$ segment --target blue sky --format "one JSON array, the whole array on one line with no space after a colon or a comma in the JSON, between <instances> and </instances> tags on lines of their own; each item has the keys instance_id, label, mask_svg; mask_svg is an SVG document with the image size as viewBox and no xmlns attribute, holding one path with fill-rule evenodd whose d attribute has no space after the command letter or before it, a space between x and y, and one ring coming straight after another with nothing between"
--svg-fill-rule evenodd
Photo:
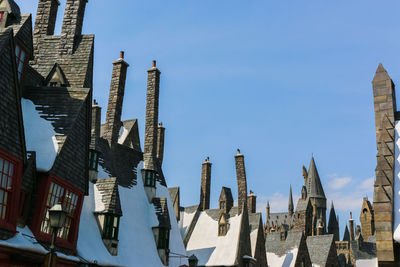
<instances>
[{"instance_id":1,"label":"blue sky","mask_svg":"<svg viewBox=\"0 0 400 267\"><path fill-rule=\"evenodd\" d=\"M120 50L124 50L129 65L123 114L123 119L139 118L141 137L144 133L144 123L147 70L155 58L162 73L160 95L160 119L166 127L166 138L164 170L169 186L181 186L181 205L194 205L199 201L201 164L208 155L213 164L211 204L216 208L221 186L229 186L237 196L234 162L235 149L240 148L246 159L248 186L258 197L258 210L265 212L266 201L270 200L272 211L286 210L290 183L297 200L303 181L301 166L308 166L313 152L328 199L333 199L339 215L342 233L350 210L358 219L363 195L373 197L372 188L376 158L374 119L371 80L380 61L396 83L400 76L399 53L400 42L398 13L400 2L395 0L318 1L214 0L193 1L165 0L142 1L136 0L89 0L83 32L96 34L95 55L94 96L103 108L104 121L113 60L118 58ZM23 12L36 13L37 0L18 1ZM65 0L61 0L58 24L60 28Z\"/></svg>"}]
</instances>

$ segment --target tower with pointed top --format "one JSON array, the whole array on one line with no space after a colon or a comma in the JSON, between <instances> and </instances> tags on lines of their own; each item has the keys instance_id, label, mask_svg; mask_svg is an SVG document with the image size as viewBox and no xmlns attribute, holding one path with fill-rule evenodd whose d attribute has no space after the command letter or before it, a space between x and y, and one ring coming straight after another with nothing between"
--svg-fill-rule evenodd
<instances>
[{"instance_id":1,"label":"tower with pointed top","mask_svg":"<svg viewBox=\"0 0 400 267\"><path fill-rule=\"evenodd\" d=\"M328 229L328 234L333 234L334 236L334 241L340 241L339 238L339 224L335 211L333 202L332 202L329 216Z\"/></svg>"},{"instance_id":2,"label":"tower with pointed top","mask_svg":"<svg viewBox=\"0 0 400 267\"><path fill-rule=\"evenodd\" d=\"M367 197L364 197L360 215L361 231L362 236L366 241L367 239L375 234L375 228L374 211L372 206L370 202Z\"/></svg>"},{"instance_id":3,"label":"tower with pointed top","mask_svg":"<svg viewBox=\"0 0 400 267\"><path fill-rule=\"evenodd\" d=\"M292 195L292 187L290 186L289 200L288 205L288 212L290 216L292 216L294 212L293 198Z\"/></svg>"},{"instance_id":4,"label":"tower with pointed top","mask_svg":"<svg viewBox=\"0 0 400 267\"><path fill-rule=\"evenodd\" d=\"M325 195L319 175L317 169L314 158L312 156L311 160L307 175L306 184L307 192L307 196L309 197L311 204L316 207L313 210L313 218L321 218L324 226L326 225L326 199ZM313 222L313 227L316 228L315 222L317 221Z\"/></svg>"},{"instance_id":5,"label":"tower with pointed top","mask_svg":"<svg viewBox=\"0 0 400 267\"><path fill-rule=\"evenodd\" d=\"M386 262L391 262L395 260L395 250L393 238L393 208L394 204L393 199L394 173L394 142L395 132L394 127L396 110L395 87L392 80L383 66L379 64L372 82L373 90L375 118L376 139L377 151L377 165L375 171L376 178L374 186L374 203L376 239L377 253L379 265L383 265Z\"/></svg>"}]
</instances>

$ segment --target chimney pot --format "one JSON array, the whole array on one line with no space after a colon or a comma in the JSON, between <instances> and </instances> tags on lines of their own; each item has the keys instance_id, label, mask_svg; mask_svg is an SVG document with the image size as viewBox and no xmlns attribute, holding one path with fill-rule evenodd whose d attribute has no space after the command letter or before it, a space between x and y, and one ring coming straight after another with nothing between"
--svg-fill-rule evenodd
<instances>
[{"instance_id":1,"label":"chimney pot","mask_svg":"<svg viewBox=\"0 0 400 267\"><path fill-rule=\"evenodd\" d=\"M352 220L352 212L350 212L350 220Z\"/></svg>"},{"instance_id":2,"label":"chimney pot","mask_svg":"<svg viewBox=\"0 0 400 267\"><path fill-rule=\"evenodd\" d=\"M123 59L124 59L124 51L120 51L120 58Z\"/></svg>"},{"instance_id":3,"label":"chimney pot","mask_svg":"<svg viewBox=\"0 0 400 267\"><path fill-rule=\"evenodd\" d=\"M97 106L98 104L99 103L95 100L97 99L94 99L93 104L93 106Z\"/></svg>"},{"instance_id":4,"label":"chimney pot","mask_svg":"<svg viewBox=\"0 0 400 267\"><path fill-rule=\"evenodd\" d=\"M156 68L156 60L153 60L153 65L152 63L153 68Z\"/></svg>"}]
</instances>

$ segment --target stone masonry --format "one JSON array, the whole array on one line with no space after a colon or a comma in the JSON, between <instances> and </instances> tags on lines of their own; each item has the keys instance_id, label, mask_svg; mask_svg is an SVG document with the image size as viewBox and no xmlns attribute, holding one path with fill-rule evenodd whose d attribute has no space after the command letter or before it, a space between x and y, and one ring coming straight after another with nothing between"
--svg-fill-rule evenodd
<instances>
[{"instance_id":1,"label":"stone masonry","mask_svg":"<svg viewBox=\"0 0 400 267\"><path fill-rule=\"evenodd\" d=\"M201 180L201 184L200 201L200 205L199 207L201 211L206 210L210 208L210 195L211 175L211 170L212 164L209 160L209 158L208 158L202 163Z\"/></svg>"},{"instance_id":2,"label":"stone masonry","mask_svg":"<svg viewBox=\"0 0 400 267\"><path fill-rule=\"evenodd\" d=\"M161 165L162 165L164 154L164 146L165 132L165 128L162 123L159 123L158 127L157 142L157 158L160 164Z\"/></svg>"},{"instance_id":3,"label":"stone masonry","mask_svg":"<svg viewBox=\"0 0 400 267\"><path fill-rule=\"evenodd\" d=\"M244 159L244 155L240 153L240 151L238 148L237 155L235 155L235 160L236 172L238 187L238 206L239 212L237 213L241 214L242 213L242 209L244 205L247 206L247 185L245 167Z\"/></svg>"},{"instance_id":4,"label":"stone masonry","mask_svg":"<svg viewBox=\"0 0 400 267\"><path fill-rule=\"evenodd\" d=\"M54 35L54 31L57 17L58 8L60 4L58 0L39 0L36 18L33 39L34 51L36 55L39 51L39 46L42 39L46 36Z\"/></svg>"},{"instance_id":5,"label":"stone masonry","mask_svg":"<svg viewBox=\"0 0 400 267\"><path fill-rule=\"evenodd\" d=\"M156 66L156 61L153 61L153 66L151 69L147 70L148 74L147 91L146 114L145 131L144 154L144 169L155 170L155 167L153 161L157 154L157 142L158 120L159 95L160 75L161 73Z\"/></svg>"},{"instance_id":6,"label":"stone masonry","mask_svg":"<svg viewBox=\"0 0 400 267\"><path fill-rule=\"evenodd\" d=\"M113 62L113 68L110 89L108 106L106 116L106 120L105 124L103 137L108 140L110 145L117 143L120 130L122 125L121 120L122 109L124 94L127 69L130 66L124 60L124 52L121 52L120 58Z\"/></svg>"},{"instance_id":7,"label":"stone masonry","mask_svg":"<svg viewBox=\"0 0 400 267\"><path fill-rule=\"evenodd\" d=\"M379 265L382 266L387 262L394 261L393 226L393 194L394 172L394 125L396 109L395 92L395 87L391 78L380 63L372 82L373 88L375 119L377 146L377 157L376 178L374 188L374 203L376 238L376 242Z\"/></svg>"},{"instance_id":8,"label":"stone masonry","mask_svg":"<svg viewBox=\"0 0 400 267\"><path fill-rule=\"evenodd\" d=\"M85 10L86 6L88 0L67 0L63 23L62 27L60 47L59 52L61 55L68 54L72 54L75 48L74 46L77 39L81 36Z\"/></svg>"}]
</instances>

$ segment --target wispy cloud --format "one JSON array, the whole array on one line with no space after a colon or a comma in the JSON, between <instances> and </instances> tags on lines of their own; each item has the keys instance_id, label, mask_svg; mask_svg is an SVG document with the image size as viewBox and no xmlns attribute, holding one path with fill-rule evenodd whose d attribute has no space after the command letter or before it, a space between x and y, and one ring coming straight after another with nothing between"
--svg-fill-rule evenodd
<instances>
[{"instance_id":1,"label":"wispy cloud","mask_svg":"<svg viewBox=\"0 0 400 267\"><path fill-rule=\"evenodd\" d=\"M373 177L366 179L357 187L360 189L364 189L369 191L367 192L373 191L373 189L375 178Z\"/></svg>"},{"instance_id":2,"label":"wispy cloud","mask_svg":"<svg viewBox=\"0 0 400 267\"><path fill-rule=\"evenodd\" d=\"M344 187L352 181L352 178L350 177L335 177L328 185L330 189L337 190L342 189Z\"/></svg>"}]
</instances>

